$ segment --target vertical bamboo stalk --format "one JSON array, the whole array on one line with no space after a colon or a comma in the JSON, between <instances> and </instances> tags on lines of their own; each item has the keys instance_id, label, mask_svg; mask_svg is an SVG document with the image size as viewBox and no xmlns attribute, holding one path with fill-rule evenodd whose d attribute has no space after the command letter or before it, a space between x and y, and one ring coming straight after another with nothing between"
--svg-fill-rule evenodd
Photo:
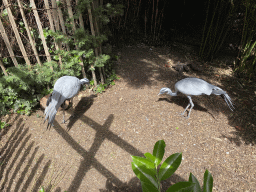
<instances>
[{"instance_id":1,"label":"vertical bamboo stalk","mask_svg":"<svg viewBox=\"0 0 256 192\"><path fill-rule=\"evenodd\" d=\"M153 35L154 37L154 42L156 40L156 36L155 35L157 22L158 12L158 6L159 0L157 0L156 8L155 19L154 33Z\"/></svg>"},{"instance_id":2,"label":"vertical bamboo stalk","mask_svg":"<svg viewBox=\"0 0 256 192\"><path fill-rule=\"evenodd\" d=\"M139 2L139 3L137 11L137 16L138 18L140 8L141 2L141 0Z\"/></svg>"},{"instance_id":3,"label":"vertical bamboo stalk","mask_svg":"<svg viewBox=\"0 0 256 192\"><path fill-rule=\"evenodd\" d=\"M14 17L10 8L7 0L3 0L4 6L6 7L8 14L9 19L13 30L17 41L21 51L27 65L28 63L29 67L31 66L30 61L28 58L28 57L23 44L17 28L17 26L15 22Z\"/></svg>"},{"instance_id":4,"label":"vertical bamboo stalk","mask_svg":"<svg viewBox=\"0 0 256 192\"><path fill-rule=\"evenodd\" d=\"M43 1L45 2L46 10L47 8L48 19L50 23L50 28L52 31L56 31L55 30L53 23L53 20L51 14L49 5L48 0ZM55 0L52 0L52 4L55 4L55 10L53 10L53 12L55 23L56 30L58 30L59 26L57 21L55 21L59 19L58 18L56 10L56 4ZM56 49L57 50L62 50L61 47L61 45L55 41L54 42ZM59 63L61 69L62 67L62 59L60 55L61 54L58 54L59 58Z\"/></svg>"},{"instance_id":5,"label":"vertical bamboo stalk","mask_svg":"<svg viewBox=\"0 0 256 192\"><path fill-rule=\"evenodd\" d=\"M53 19L52 18L50 9L48 0L45 0L44 2L47 12L48 18L50 25L50 29L54 31L55 31L54 28Z\"/></svg>"},{"instance_id":6,"label":"vertical bamboo stalk","mask_svg":"<svg viewBox=\"0 0 256 192\"><path fill-rule=\"evenodd\" d=\"M63 17L62 11L60 7L58 6L57 8L58 12L57 10L59 18L62 31L65 35L67 34L65 26L65 23ZM69 51L70 49L67 43L66 45L65 45L67 50ZM64 0L58 0L55 2L59 2L64 3L62 1Z\"/></svg>"},{"instance_id":7,"label":"vertical bamboo stalk","mask_svg":"<svg viewBox=\"0 0 256 192\"><path fill-rule=\"evenodd\" d=\"M126 26L126 22L129 8L130 4L129 1L131 0L127 0L127 8L125 16L124 25L123 24L124 28Z\"/></svg>"},{"instance_id":8,"label":"vertical bamboo stalk","mask_svg":"<svg viewBox=\"0 0 256 192\"><path fill-rule=\"evenodd\" d=\"M91 31L92 35L95 36L94 26L93 25L93 21L91 9L90 4L88 7L89 18ZM94 70L92 70L92 74L94 81L95 86L97 86L97 82L96 77ZM92 67L90 68L95 69L93 65L90 66Z\"/></svg>"},{"instance_id":9,"label":"vertical bamboo stalk","mask_svg":"<svg viewBox=\"0 0 256 192\"><path fill-rule=\"evenodd\" d=\"M18 2L18 3L20 10L22 18L24 22L28 37L29 37L29 39L31 46L36 58L39 65L41 66L41 61L40 61L38 53L36 48L35 43L31 35L31 32L27 22L26 15L25 17L24 11L22 7L22 5L20 1L21 0L17 0Z\"/></svg>"},{"instance_id":10,"label":"vertical bamboo stalk","mask_svg":"<svg viewBox=\"0 0 256 192\"><path fill-rule=\"evenodd\" d=\"M48 63L49 62L51 61L51 57L49 52L48 49L44 35L42 25L40 21L39 17L35 4L34 0L30 0L31 8L32 6L33 11L36 21L38 27L39 33L40 34L44 49L47 59Z\"/></svg>"},{"instance_id":11,"label":"vertical bamboo stalk","mask_svg":"<svg viewBox=\"0 0 256 192\"><path fill-rule=\"evenodd\" d=\"M79 15L79 20L80 26L83 30L84 28L84 23L81 12ZM76 0L76 5L78 5L78 0Z\"/></svg>"},{"instance_id":12,"label":"vertical bamboo stalk","mask_svg":"<svg viewBox=\"0 0 256 192\"><path fill-rule=\"evenodd\" d=\"M57 5L55 0L52 0L52 10L53 16L55 23L55 27L58 32L60 29L58 16L57 11Z\"/></svg>"},{"instance_id":13,"label":"vertical bamboo stalk","mask_svg":"<svg viewBox=\"0 0 256 192\"><path fill-rule=\"evenodd\" d=\"M95 16L94 19L95 27L97 35L100 35L100 32L98 22ZM104 83L104 76L103 78L104 69L103 67L99 67L101 82L103 85ZM98 48L95 48L95 53L96 57L99 56L99 51L101 55L102 54L101 51L101 43ZM98 2L97 1L99 0L94 0L94 2L93 1L92 4L93 9L95 9L94 4L94 3L95 1L96 2L96 6L98 6ZM96 34L94 34L94 36L95 38ZM102 70L103 68L103 72L102 74Z\"/></svg>"},{"instance_id":14,"label":"vertical bamboo stalk","mask_svg":"<svg viewBox=\"0 0 256 192\"><path fill-rule=\"evenodd\" d=\"M74 19L71 5L70 0L66 0L68 12L70 18L71 20L73 33L74 32L76 31L75 23Z\"/></svg>"},{"instance_id":15,"label":"vertical bamboo stalk","mask_svg":"<svg viewBox=\"0 0 256 192\"><path fill-rule=\"evenodd\" d=\"M73 33L75 33L76 29L74 20L73 15L72 9L71 5L70 0L66 0L67 5L68 9L68 13L72 23L73 24L72 29L73 27ZM86 78L86 75L83 63L83 61L82 57L80 57L81 63L78 63L81 65L82 69L82 73L84 78ZM93 73L95 77L95 75L94 70L93 72L92 70L92 75ZM76 47L78 50L77 44Z\"/></svg>"},{"instance_id":16,"label":"vertical bamboo stalk","mask_svg":"<svg viewBox=\"0 0 256 192\"><path fill-rule=\"evenodd\" d=\"M206 41L205 37L208 20L208 16L209 12L210 9L209 9L211 1L212 0L209 0L208 3L207 12L206 10L206 15L205 19L206 18L203 31L202 39L199 52L199 56L202 57L203 57L203 54Z\"/></svg>"},{"instance_id":17,"label":"vertical bamboo stalk","mask_svg":"<svg viewBox=\"0 0 256 192\"><path fill-rule=\"evenodd\" d=\"M3 25L1 19L0 20L0 31L4 41L6 45L8 51L13 62L16 67L18 67L18 63L16 59L13 51L11 47L11 45L7 36Z\"/></svg>"},{"instance_id":18,"label":"vertical bamboo stalk","mask_svg":"<svg viewBox=\"0 0 256 192\"><path fill-rule=\"evenodd\" d=\"M4 74L6 75L4 76L8 76L8 75L4 66L0 57L0 65L2 69Z\"/></svg>"},{"instance_id":19,"label":"vertical bamboo stalk","mask_svg":"<svg viewBox=\"0 0 256 192\"><path fill-rule=\"evenodd\" d=\"M66 34L65 22L64 21L62 11L60 7L58 5L57 10L58 14L60 22L60 23L62 30L63 33ZM63 3L62 2L61 0L57 0L56 3L59 2Z\"/></svg>"},{"instance_id":20,"label":"vertical bamboo stalk","mask_svg":"<svg viewBox=\"0 0 256 192\"><path fill-rule=\"evenodd\" d=\"M145 20L144 18L145 23L144 27L145 39L147 36L147 30L146 32L147 26L147 13L145 9Z\"/></svg>"},{"instance_id":21,"label":"vertical bamboo stalk","mask_svg":"<svg viewBox=\"0 0 256 192\"><path fill-rule=\"evenodd\" d=\"M152 12L151 25L151 33L153 33L153 26L154 12L154 0L153 0L152 4L153 8L152 6Z\"/></svg>"}]
</instances>

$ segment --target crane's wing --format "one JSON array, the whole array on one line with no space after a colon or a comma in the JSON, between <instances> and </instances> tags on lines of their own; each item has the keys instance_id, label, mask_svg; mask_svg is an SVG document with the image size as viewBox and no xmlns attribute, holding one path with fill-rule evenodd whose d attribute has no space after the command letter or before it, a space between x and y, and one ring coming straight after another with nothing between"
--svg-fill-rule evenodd
<instances>
[{"instance_id":1,"label":"crane's wing","mask_svg":"<svg viewBox=\"0 0 256 192\"><path fill-rule=\"evenodd\" d=\"M200 95L204 94L209 95L211 94L213 89L215 86L212 85L205 81L201 79L195 78L186 78L179 81L175 84L175 89L176 89L180 92L187 95Z\"/></svg>"},{"instance_id":2,"label":"crane's wing","mask_svg":"<svg viewBox=\"0 0 256 192\"><path fill-rule=\"evenodd\" d=\"M74 97L79 91L81 87L81 83L79 79L75 77L71 76L64 76L60 78L56 81L56 82L54 86L54 90L58 91L61 95L63 97L64 97L66 101L66 99L70 99Z\"/></svg>"}]
</instances>

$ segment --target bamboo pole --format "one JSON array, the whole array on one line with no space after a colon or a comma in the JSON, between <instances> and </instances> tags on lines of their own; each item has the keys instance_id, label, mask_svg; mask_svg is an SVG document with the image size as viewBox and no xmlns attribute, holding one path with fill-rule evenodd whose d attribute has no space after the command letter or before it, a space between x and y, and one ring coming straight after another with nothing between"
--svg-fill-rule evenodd
<instances>
[{"instance_id":1,"label":"bamboo pole","mask_svg":"<svg viewBox=\"0 0 256 192\"><path fill-rule=\"evenodd\" d=\"M4 6L6 7L8 14L9 19L13 30L17 41L20 49L25 60L26 64L28 64L30 68L31 66L30 60L29 60L23 44L17 28L17 26L15 22L14 17L11 10L9 6L11 6L9 5L7 0L3 0Z\"/></svg>"},{"instance_id":2,"label":"bamboo pole","mask_svg":"<svg viewBox=\"0 0 256 192\"><path fill-rule=\"evenodd\" d=\"M70 18L71 18L71 21L73 25L72 27L73 29L73 33L75 33L76 29L74 20L73 15L72 9L71 5L70 0L66 0L67 5L68 9L68 13ZM83 63L83 59L84 58L80 57L81 62L79 64L81 65L82 69L82 73L84 78L86 78L86 75ZM93 72L92 70L92 74L95 76L94 70ZM76 44L76 49L78 49L78 47Z\"/></svg>"},{"instance_id":3,"label":"bamboo pole","mask_svg":"<svg viewBox=\"0 0 256 192\"><path fill-rule=\"evenodd\" d=\"M55 31L54 28L53 19L52 18L50 9L48 0L45 0L44 2L47 12L48 18L50 25L50 29L54 31Z\"/></svg>"},{"instance_id":4,"label":"bamboo pole","mask_svg":"<svg viewBox=\"0 0 256 192\"><path fill-rule=\"evenodd\" d=\"M18 67L18 63L16 59L13 51L9 41L8 36L7 36L3 25L1 19L0 20L0 31L4 41L6 45L8 51L13 62L16 67Z\"/></svg>"},{"instance_id":5,"label":"bamboo pole","mask_svg":"<svg viewBox=\"0 0 256 192\"><path fill-rule=\"evenodd\" d=\"M56 31L59 31L60 29L60 25L57 12L57 5L55 0L52 0L52 7L53 19L54 17Z\"/></svg>"},{"instance_id":6,"label":"bamboo pole","mask_svg":"<svg viewBox=\"0 0 256 192\"><path fill-rule=\"evenodd\" d=\"M139 3L137 11L137 19L138 17L140 8L141 2L141 0L139 2Z\"/></svg>"},{"instance_id":7,"label":"bamboo pole","mask_svg":"<svg viewBox=\"0 0 256 192\"><path fill-rule=\"evenodd\" d=\"M77 30L76 29L74 19L71 5L70 0L66 0L68 12L69 16L71 20L73 33Z\"/></svg>"},{"instance_id":8,"label":"bamboo pole","mask_svg":"<svg viewBox=\"0 0 256 192\"><path fill-rule=\"evenodd\" d=\"M98 37L100 34L100 32L97 19L96 18L95 16L94 18L95 27ZM104 69L103 67L99 67L101 82L103 85L104 83L104 76L103 78ZM102 54L101 49L101 43L98 48L95 48L95 54L97 58L99 55L99 51L100 53L101 54ZM93 10L95 9L94 4L95 1L96 3L96 7L98 7L98 3L97 1L99 0L94 0L94 2L92 2L92 6ZM96 34L94 31L94 36L95 38ZM102 74L102 70L103 68L103 72ZM98 49L99 47L99 50Z\"/></svg>"},{"instance_id":9,"label":"bamboo pole","mask_svg":"<svg viewBox=\"0 0 256 192\"><path fill-rule=\"evenodd\" d=\"M90 5L88 5L88 10L89 16L90 26L92 35L95 36L94 26L93 25L93 21L91 9ZM94 83L97 87L97 83L96 76L94 70L92 70L92 74L94 81ZM90 68L95 69L93 65L90 66L92 67Z\"/></svg>"},{"instance_id":10,"label":"bamboo pole","mask_svg":"<svg viewBox=\"0 0 256 192\"><path fill-rule=\"evenodd\" d=\"M79 15L79 20L80 26L83 30L84 28L84 23L81 12ZM76 5L78 5L78 0L76 0Z\"/></svg>"},{"instance_id":11,"label":"bamboo pole","mask_svg":"<svg viewBox=\"0 0 256 192\"><path fill-rule=\"evenodd\" d=\"M40 66L41 66L42 63L41 62L39 58L39 56L36 48L35 43L31 35L31 32L27 22L26 16L25 16L22 5L20 1L21 0L17 0L18 4L20 8L21 15L24 22L27 34L28 35L31 46L34 53L37 61Z\"/></svg>"},{"instance_id":12,"label":"bamboo pole","mask_svg":"<svg viewBox=\"0 0 256 192\"><path fill-rule=\"evenodd\" d=\"M58 5L57 10L60 22L61 28L63 33L66 34L65 22L64 21L62 11L60 7ZM62 1L60 0L56 0L56 4L58 2L62 3Z\"/></svg>"},{"instance_id":13,"label":"bamboo pole","mask_svg":"<svg viewBox=\"0 0 256 192\"><path fill-rule=\"evenodd\" d=\"M39 17L35 4L34 0L30 0L30 3L32 7L33 11L36 21L38 27L39 33L40 34L44 49L47 59L48 63L49 62L51 61L51 57L49 52L48 49L44 35L41 22L40 21Z\"/></svg>"},{"instance_id":14,"label":"bamboo pole","mask_svg":"<svg viewBox=\"0 0 256 192\"><path fill-rule=\"evenodd\" d=\"M8 75L5 68L1 59L0 60L0 65L2 69L4 74L6 75L4 76L8 76Z\"/></svg>"},{"instance_id":15,"label":"bamboo pole","mask_svg":"<svg viewBox=\"0 0 256 192\"><path fill-rule=\"evenodd\" d=\"M127 2L127 8L125 16L124 25L123 24L124 28L126 26L126 22L129 8L130 5L129 0Z\"/></svg>"},{"instance_id":16,"label":"bamboo pole","mask_svg":"<svg viewBox=\"0 0 256 192\"><path fill-rule=\"evenodd\" d=\"M67 34L65 26L65 23L63 17L62 11L60 7L58 5L57 9L58 15L60 22L61 27L63 34L67 35L65 34ZM65 44L67 50L70 51L69 45L67 44ZM62 1L64 0L58 0L56 2L64 3Z\"/></svg>"},{"instance_id":17,"label":"bamboo pole","mask_svg":"<svg viewBox=\"0 0 256 192\"><path fill-rule=\"evenodd\" d=\"M155 19L154 33L153 35L154 37L154 42L156 40L156 36L155 35L157 24L158 10L158 6L159 0L157 0L156 8ZM159 24L159 23L158 22L158 24Z\"/></svg>"},{"instance_id":18,"label":"bamboo pole","mask_svg":"<svg viewBox=\"0 0 256 192\"><path fill-rule=\"evenodd\" d=\"M51 14L49 5L48 0L43 1L45 2L45 4L47 11L48 17L50 24L50 28L52 31L56 31L55 30L53 23L53 20ZM56 10L56 4L55 0L52 0L52 4L55 4L55 12L53 9L53 12L55 23L56 30L58 30L59 27L58 22L55 21L59 19L58 18ZM55 41L54 42L56 49L57 50L62 50L60 44ZM62 59L60 55L61 54L58 54L59 58L59 63L61 69L62 67Z\"/></svg>"},{"instance_id":19,"label":"bamboo pole","mask_svg":"<svg viewBox=\"0 0 256 192\"><path fill-rule=\"evenodd\" d=\"M154 11L154 0L153 0L152 5L153 5L152 9L152 13L151 24L151 35L153 32L153 25L154 13L155 9Z\"/></svg>"}]
</instances>

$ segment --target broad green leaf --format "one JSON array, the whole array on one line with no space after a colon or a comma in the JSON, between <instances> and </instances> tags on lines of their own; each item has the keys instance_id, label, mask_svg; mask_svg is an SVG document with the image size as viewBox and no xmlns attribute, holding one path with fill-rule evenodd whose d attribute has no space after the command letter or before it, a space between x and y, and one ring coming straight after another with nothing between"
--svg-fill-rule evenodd
<instances>
[{"instance_id":1,"label":"broad green leaf","mask_svg":"<svg viewBox=\"0 0 256 192\"><path fill-rule=\"evenodd\" d=\"M156 157L154 156L150 153L145 153L144 156L153 163L155 162Z\"/></svg>"},{"instance_id":2,"label":"broad green leaf","mask_svg":"<svg viewBox=\"0 0 256 192\"><path fill-rule=\"evenodd\" d=\"M156 167L155 169L154 163L153 163L149 160L148 159L136 156L131 156L133 161L142 171L151 175L154 176L157 174Z\"/></svg>"},{"instance_id":3,"label":"broad green leaf","mask_svg":"<svg viewBox=\"0 0 256 192\"><path fill-rule=\"evenodd\" d=\"M212 192L213 184L213 178L211 174L207 169L204 174L204 180L203 191L206 192Z\"/></svg>"},{"instance_id":4,"label":"broad green leaf","mask_svg":"<svg viewBox=\"0 0 256 192\"><path fill-rule=\"evenodd\" d=\"M158 185L157 184L156 178L155 177L150 175L150 174L144 172L144 170L143 172L139 166L137 166L134 162L130 163L132 164L132 168L135 174L139 179L139 180L153 185L157 188Z\"/></svg>"},{"instance_id":5,"label":"broad green leaf","mask_svg":"<svg viewBox=\"0 0 256 192\"><path fill-rule=\"evenodd\" d=\"M141 181L141 184L143 192L158 192L158 190L154 185L147 183Z\"/></svg>"},{"instance_id":6,"label":"broad green leaf","mask_svg":"<svg viewBox=\"0 0 256 192\"><path fill-rule=\"evenodd\" d=\"M191 173L190 172L189 182L191 182L195 183L195 185L193 189L193 191L197 192L201 192L202 191L199 183L196 177Z\"/></svg>"},{"instance_id":7,"label":"broad green leaf","mask_svg":"<svg viewBox=\"0 0 256 192\"><path fill-rule=\"evenodd\" d=\"M165 151L165 145L166 147L164 140L160 140L158 141L157 141L154 147L153 154L153 156L157 157L156 158L154 162L156 167L160 164L164 155Z\"/></svg>"},{"instance_id":8,"label":"broad green leaf","mask_svg":"<svg viewBox=\"0 0 256 192\"><path fill-rule=\"evenodd\" d=\"M44 188L42 186L39 192L44 192Z\"/></svg>"},{"instance_id":9,"label":"broad green leaf","mask_svg":"<svg viewBox=\"0 0 256 192\"><path fill-rule=\"evenodd\" d=\"M178 183L177 183L173 185L169 188L165 191L167 192L189 192L193 191L193 188L195 184L191 182L180 182Z\"/></svg>"},{"instance_id":10,"label":"broad green leaf","mask_svg":"<svg viewBox=\"0 0 256 192\"><path fill-rule=\"evenodd\" d=\"M168 178L176 171L180 164L182 159L182 154L180 153L176 153L172 155L167 158L163 163L160 168L159 173L159 178L161 181L166 179Z\"/></svg>"}]
</instances>

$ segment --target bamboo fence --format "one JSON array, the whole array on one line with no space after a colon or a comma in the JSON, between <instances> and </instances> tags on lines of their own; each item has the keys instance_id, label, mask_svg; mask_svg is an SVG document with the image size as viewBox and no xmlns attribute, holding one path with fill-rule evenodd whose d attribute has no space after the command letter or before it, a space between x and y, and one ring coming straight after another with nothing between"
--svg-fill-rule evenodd
<instances>
[{"instance_id":1,"label":"bamboo fence","mask_svg":"<svg viewBox=\"0 0 256 192\"><path fill-rule=\"evenodd\" d=\"M1 13L0 18L0 29L2 44L0 42L0 49L7 48L4 56L0 54L0 61L4 58L11 58L14 65L18 67L17 58L23 58L29 67L37 63L40 65L46 61L50 62L52 60L46 40L42 29L47 27L54 31L60 31L66 36L74 34L77 28L88 28L92 35L96 37L100 36L104 30L101 22L95 14L95 10L102 6L103 6L103 0L91 0L89 4L87 4L87 13L83 15L79 14L77 20L74 16L76 10L75 7L78 3L79 0L47 0L41 1L27 0L2 0L3 4L0 9ZM163 14L165 9L166 1L154 0L145 1L139 0L127 0L125 1L117 0L117 3L123 3L124 7L123 9L124 15L110 16L110 22L112 22L112 30L122 31L133 31L138 34L138 26L142 25L142 31L145 37L149 39L153 42L157 42L159 39L164 18ZM39 54L35 40L31 34L36 30L40 36L43 47ZM68 44L57 42L54 39L54 50L71 50ZM21 21L25 24L26 34L19 32L20 26L18 25L18 21ZM104 83L105 76L103 68L98 68L101 83ZM93 63L90 67L95 85L97 85L95 70ZM93 50L96 57L102 54L102 50L101 45ZM73 30L67 30L66 23L65 22L68 16ZM86 77L86 75L83 63L83 59L80 56L83 77ZM1 68L4 74L7 75L5 67L3 63L0 63ZM59 54L59 65L62 69L62 59ZM4 16L3 12L7 12L8 14ZM63 13L63 9L68 12ZM109 1L105 0L105 4Z\"/></svg>"},{"instance_id":2,"label":"bamboo fence","mask_svg":"<svg viewBox=\"0 0 256 192\"><path fill-rule=\"evenodd\" d=\"M45 16L47 16L47 22L46 26L50 28L53 31L60 31L64 34L67 34L67 30L65 24L65 19L62 12L61 8L57 5L60 3L67 8L69 18L70 18L73 29L71 33L73 34L76 30L76 26L78 23L80 28L85 28L83 18L80 13L79 19L75 22L72 6L78 3L78 0L44 0L43 8L37 8L34 0L24 1L26 0L17 0L17 4L13 3L13 0L3 0L3 4L1 8L0 25L0 30L1 36L9 55L3 57L11 58L15 67L19 67L18 66L17 58L23 58L28 66L29 68L36 62L40 65L42 65L42 60L52 61L51 55L50 55L46 40L44 36L43 27L46 24L41 21L45 21ZM32 36L33 30L37 30L40 36L43 46L44 54L39 54L36 48L36 43ZM24 23L26 31L26 38L20 35L19 28L17 25L17 15L14 9L19 10L21 16L18 18ZM63 49L70 50L69 46L59 43L55 41L54 44L56 50L61 50ZM0 55L0 66L5 76L9 75L8 74L4 65L2 61L2 55ZM82 71L83 76L86 77L85 69L83 65L83 60L84 59L80 58L81 61ZM92 16L92 12L91 8L88 9L89 20L93 23ZM95 37L95 24L91 23L91 32ZM25 13L30 5L33 13L29 15ZM96 77L94 69L92 70L92 74L95 84L97 85ZM3 13L5 10L7 13L7 18L4 18ZM59 62L60 67L62 67L61 56ZM18 47L13 47L12 44L18 44ZM94 55L98 56L98 48ZM16 55L21 52L23 56ZM28 50L32 50L29 55ZM16 38L12 37L14 32L15 37ZM101 78L102 83L105 81ZM98 1L102 3L102 0ZM100 73L100 74L102 78L102 74ZM7 27L8 33L6 30ZM35 58L36 60L31 59Z\"/></svg>"}]
</instances>

